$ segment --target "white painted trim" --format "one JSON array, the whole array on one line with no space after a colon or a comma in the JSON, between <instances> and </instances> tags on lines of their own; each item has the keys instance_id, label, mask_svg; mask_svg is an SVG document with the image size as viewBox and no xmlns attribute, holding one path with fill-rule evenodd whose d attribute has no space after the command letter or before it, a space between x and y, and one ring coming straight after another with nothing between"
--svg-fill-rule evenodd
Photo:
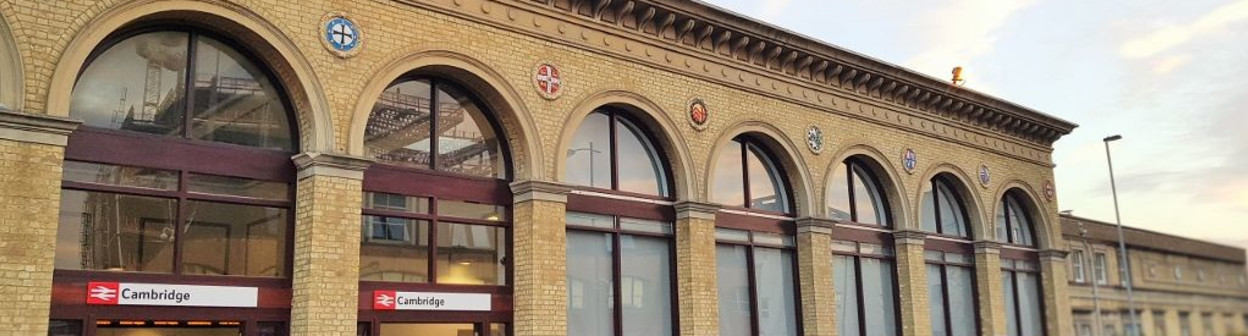
<instances>
[{"instance_id":1,"label":"white painted trim","mask_svg":"<svg viewBox=\"0 0 1248 336\"><path fill-rule=\"evenodd\" d=\"M583 190L573 190L569 193L577 195L596 197L637 202L667 206L671 206L675 204L674 202L668 201L649 199L623 195L619 195Z\"/></svg>"},{"instance_id":2,"label":"white painted trim","mask_svg":"<svg viewBox=\"0 0 1248 336\"><path fill-rule=\"evenodd\" d=\"M756 213L745 211L729 209L721 209L718 211L725 213L739 215L780 220L786 220L791 221L796 219L791 217L776 215L772 215Z\"/></svg>"}]
</instances>

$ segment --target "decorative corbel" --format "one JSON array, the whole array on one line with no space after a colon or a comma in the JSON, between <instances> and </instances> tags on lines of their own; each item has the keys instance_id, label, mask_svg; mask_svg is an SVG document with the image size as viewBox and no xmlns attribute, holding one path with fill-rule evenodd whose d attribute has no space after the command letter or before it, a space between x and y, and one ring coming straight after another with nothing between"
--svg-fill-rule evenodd
<instances>
[{"instance_id":1,"label":"decorative corbel","mask_svg":"<svg viewBox=\"0 0 1248 336\"><path fill-rule=\"evenodd\" d=\"M799 55L798 51L794 50L790 50L788 54L782 59L779 65L781 70L786 72L788 71L784 71L791 65L793 65L793 63ZM794 73L796 72L796 68L794 68Z\"/></svg>"},{"instance_id":2,"label":"decorative corbel","mask_svg":"<svg viewBox=\"0 0 1248 336\"><path fill-rule=\"evenodd\" d=\"M733 44L731 51L731 55L735 58L739 58L744 51L745 46L750 42L750 38L745 35L740 35Z\"/></svg>"},{"instance_id":3,"label":"decorative corbel","mask_svg":"<svg viewBox=\"0 0 1248 336\"><path fill-rule=\"evenodd\" d=\"M770 51L769 50L764 59L764 66L770 67L780 54L784 48L779 45L774 45Z\"/></svg>"},{"instance_id":4,"label":"decorative corbel","mask_svg":"<svg viewBox=\"0 0 1248 336\"><path fill-rule=\"evenodd\" d=\"M593 15L595 19L601 19L601 14L604 13L604 9L611 4L612 0L598 0L598 2L594 9Z\"/></svg>"},{"instance_id":5,"label":"decorative corbel","mask_svg":"<svg viewBox=\"0 0 1248 336\"><path fill-rule=\"evenodd\" d=\"M842 73L839 79L839 86L843 88L849 85L853 79L857 77L858 73L858 69L851 69L847 72Z\"/></svg>"},{"instance_id":6,"label":"decorative corbel","mask_svg":"<svg viewBox=\"0 0 1248 336\"><path fill-rule=\"evenodd\" d=\"M664 18L658 26L656 26L656 30L655 35L661 37L666 30L674 23L677 17L676 13L669 12Z\"/></svg>"},{"instance_id":7,"label":"decorative corbel","mask_svg":"<svg viewBox=\"0 0 1248 336\"><path fill-rule=\"evenodd\" d=\"M755 62L761 59L762 53L766 47L767 43L765 40L760 39L760 40L755 42L748 52L747 57L747 61L751 62Z\"/></svg>"},{"instance_id":8,"label":"decorative corbel","mask_svg":"<svg viewBox=\"0 0 1248 336\"><path fill-rule=\"evenodd\" d=\"M802 57L800 61L798 61L797 65L794 69L796 74L801 74L803 69L806 69L814 60L814 56L807 54L806 56Z\"/></svg>"},{"instance_id":9,"label":"decorative corbel","mask_svg":"<svg viewBox=\"0 0 1248 336\"><path fill-rule=\"evenodd\" d=\"M637 31L644 31L644 27L649 24L652 19L656 13L656 8L652 6L645 10L637 20Z\"/></svg>"},{"instance_id":10,"label":"decorative corbel","mask_svg":"<svg viewBox=\"0 0 1248 336\"><path fill-rule=\"evenodd\" d=\"M817 82L822 81L826 81L825 78L816 77L816 74L823 74L825 69L829 66L829 60L821 60L815 64L810 73L811 78Z\"/></svg>"},{"instance_id":11,"label":"decorative corbel","mask_svg":"<svg viewBox=\"0 0 1248 336\"><path fill-rule=\"evenodd\" d=\"M707 38L711 35L715 28L713 24L708 23L703 26L701 30L697 33L696 40L696 45L700 47L704 44Z\"/></svg>"},{"instance_id":12,"label":"decorative corbel","mask_svg":"<svg viewBox=\"0 0 1248 336\"><path fill-rule=\"evenodd\" d=\"M632 13L635 6L635 1L625 1L616 12L615 19L616 23L623 26L623 17Z\"/></svg>"},{"instance_id":13,"label":"decorative corbel","mask_svg":"<svg viewBox=\"0 0 1248 336\"><path fill-rule=\"evenodd\" d=\"M712 49L716 51L716 52L729 41L732 35L732 30L724 29L714 38L713 43ZM731 50L729 50L729 54L731 55Z\"/></svg>"},{"instance_id":14,"label":"decorative corbel","mask_svg":"<svg viewBox=\"0 0 1248 336\"><path fill-rule=\"evenodd\" d=\"M689 18L684 21L676 30L676 41L683 41L687 33L693 29L697 22L694 18Z\"/></svg>"}]
</instances>

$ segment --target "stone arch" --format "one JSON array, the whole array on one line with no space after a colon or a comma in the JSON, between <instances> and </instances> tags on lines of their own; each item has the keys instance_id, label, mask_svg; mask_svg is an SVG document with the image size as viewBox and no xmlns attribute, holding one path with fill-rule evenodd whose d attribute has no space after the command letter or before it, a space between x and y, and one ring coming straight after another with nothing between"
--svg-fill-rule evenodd
<instances>
[{"instance_id":1,"label":"stone arch","mask_svg":"<svg viewBox=\"0 0 1248 336\"><path fill-rule=\"evenodd\" d=\"M365 156L364 141L365 129L375 101L388 86L403 75L417 71L441 76L459 81L481 100L494 112L506 138L512 166L512 181L545 180L540 160L542 156L531 115L523 104L519 94L504 78L501 74L482 62L463 53L452 51L449 45L427 45L414 51L404 52L392 57L367 78L372 78L363 88L354 107L348 137L347 154Z\"/></svg>"},{"instance_id":2,"label":"stone arch","mask_svg":"<svg viewBox=\"0 0 1248 336\"><path fill-rule=\"evenodd\" d=\"M884 154L875 148L864 144L848 145L832 156L836 159L826 168L822 183L819 187L826 189L830 183L834 170L847 159L854 157L864 158L864 162L872 169L883 188L887 198L892 217L894 230L906 228L917 229L909 226L912 215L908 206L909 200L905 195L905 189L901 181L901 176ZM816 204L819 209L818 214L825 217L830 217L823 205L827 203L828 194L823 192L824 201Z\"/></svg>"},{"instance_id":3,"label":"stone arch","mask_svg":"<svg viewBox=\"0 0 1248 336\"><path fill-rule=\"evenodd\" d=\"M0 110L23 111L24 103L24 72L21 55L13 32L6 19L0 14Z\"/></svg>"},{"instance_id":4,"label":"stone arch","mask_svg":"<svg viewBox=\"0 0 1248 336\"><path fill-rule=\"evenodd\" d=\"M1060 245L1054 237L1060 237L1060 227L1055 227L1053 223L1057 223L1047 210L1040 206L1039 195L1031 185L1021 180L1010 180L1000 186L993 195L993 205L989 207L991 211L989 215L993 220L991 224L993 227L994 239L1003 240L1003 237L995 237L995 214L1003 198L1010 193L1015 193L1027 214L1033 228L1038 248L1043 249L1050 249Z\"/></svg>"},{"instance_id":5,"label":"stone arch","mask_svg":"<svg viewBox=\"0 0 1248 336\"><path fill-rule=\"evenodd\" d=\"M622 90L605 90L590 95L577 104L564 122L565 127L560 135L556 153L564 153L569 147L579 127L590 113L602 107L614 107L626 111L647 128L652 136L659 142L655 145L661 147L671 171L675 196L683 200L694 200L694 176L690 170L692 161L687 144L675 121L656 103L638 94ZM555 154L553 178L557 181L563 181L566 173L566 156Z\"/></svg>"},{"instance_id":6,"label":"stone arch","mask_svg":"<svg viewBox=\"0 0 1248 336\"><path fill-rule=\"evenodd\" d=\"M954 190L962 199L972 231L972 239L977 241L991 238L993 234L983 211L983 202L978 192L974 189L971 181L975 181L963 169L948 163L938 163L930 168L921 175L920 186L916 188L914 201L910 203L912 211L915 215L910 220L911 227L921 230L922 226L920 222L922 217L921 207L923 184L938 176L944 176L949 179Z\"/></svg>"},{"instance_id":7,"label":"stone arch","mask_svg":"<svg viewBox=\"0 0 1248 336\"><path fill-rule=\"evenodd\" d=\"M720 149L738 136L746 134L754 135L772 154L774 158L783 169L789 182L789 186L796 212L797 217L806 217L814 215L813 193L809 168L799 151L800 147L793 143L785 133L773 125L759 120L745 120L728 127L720 135L713 144L704 168L705 174L701 182L702 200L710 200L711 186L709 181L713 179Z\"/></svg>"},{"instance_id":8,"label":"stone arch","mask_svg":"<svg viewBox=\"0 0 1248 336\"><path fill-rule=\"evenodd\" d=\"M92 18L72 39L55 66L47 96L47 114L55 116L69 116L71 94L80 72L86 65L89 55L110 35L147 22L176 20L190 25L210 28L237 41L253 52L278 78L287 93L295 111L295 117L299 126L300 144L304 151L319 152L334 152L334 130L329 106L312 66L293 41L277 27L254 12L235 4L181 0L164 1L144 0L116 6Z\"/></svg>"}]
</instances>

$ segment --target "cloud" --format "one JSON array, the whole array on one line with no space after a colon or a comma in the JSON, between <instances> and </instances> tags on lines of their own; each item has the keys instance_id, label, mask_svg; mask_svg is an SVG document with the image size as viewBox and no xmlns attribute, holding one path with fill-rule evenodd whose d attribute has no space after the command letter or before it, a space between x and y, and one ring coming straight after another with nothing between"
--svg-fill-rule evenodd
<instances>
[{"instance_id":1,"label":"cloud","mask_svg":"<svg viewBox=\"0 0 1248 336\"><path fill-rule=\"evenodd\" d=\"M759 11L759 18L763 20L770 21L780 17L786 8L791 4L791 0L764 0L761 4L761 8Z\"/></svg>"},{"instance_id":2,"label":"cloud","mask_svg":"<svg viewBox=\"0 0 1248 336\"><path fill-rule=\"evenodd\" d=\"M1153 56L1185 44L1199 35L1218 30L1229 24L1243 20L1248 19L1248 0L1240 0L1219 7L1203 15L1197 19L1185 25L1170 26L1156 31L1150 34L1126 41L1119 50L1121 55L1128 58L1145 58Z\"/></svg>"},{"instance_id":3,"label":"cloud","mask_svg":"<svg viewBox=\"0 0 1248 336\"><path fill-rule=\"evenodd\" d=\"M1190 54L1183 54L1181 55L1173 55L1164 57L1154 62L1152 70L1155 75L1166 75L1187 64L1192 58Z\"/></svg>"},{"instance_id":4,"label":"cloud","mask_svg":"<svg viewBox=\"0 0 1248 336\"><path fill-rule=\"evenodd\" d=\"M949 5L923 14L919 19L924 30L918 43L926 44L922 51L904 62L905 66L938 78L948 78L950 69L957 65L967 66L967 84L979 91L992 91L982 82L969 83L973 80L974 69L971 62L977 57L992 51L999 37L997 31L1009 22L1011 16L1033 4L1033 0L955 0Z\"/></svg>"}]
</instances>

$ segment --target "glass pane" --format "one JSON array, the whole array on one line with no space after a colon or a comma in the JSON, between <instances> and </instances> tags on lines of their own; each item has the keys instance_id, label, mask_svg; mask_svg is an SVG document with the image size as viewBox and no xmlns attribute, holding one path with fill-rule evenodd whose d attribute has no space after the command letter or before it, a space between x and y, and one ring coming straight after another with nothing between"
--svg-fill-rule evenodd
<instances>
[{"instance_id":1,"label":"glass pane","mask_svg":"<svg viewBox=\"0 0 1248 336\"><path fill-rule=\"evenodd\" d=\"M970 233L967 227L968 225L963 216L963 208L961 203L950 188L943 183L937 183L937 188L939 195L939 207L941 224L941 233L947 235L962 237L969 237Z\"/></svg>"},{"instance_id":2,"label":"glass pane","mask_svg":"<svg viewBox=\"0 0 1248 336\"><path fill-rule=\"evenodd\" d=\"M745 198L742 156L742 144L735 141L730 141L724 147L719 154L714 170L715 174L711 191L711 197L713 202L728 206L745 207Z\"/></svg>"},{"instance_id":3,"label":"glass pane","mask_svg":"<svg viewBox=\"0 0 1248 336\"><path fill-rule=\"evenodd\" d=\"M1004 293L1005 305L1006 309L1005 313L1007 320L1007 325L1008 335L1020 335L1018 331L1018 323L1015 311L1016 306L1015 285L1012 272L1008 271L1002 271L1002 281Z\"/></svg>"},{"instance_id":4,"label":"glass pane","mask_svg":"<svg viewBox=\"0 0 1248 336\"><path fill-rule=\"evenodd\" d=\"M219 41L201 36L197 38L192 113L192 138L268 149L293 150L292 132L287 109L274 85L260 69L232 48Z\"/></svg>"},{"instance_id":5,"label":"glass pane","mask_svg":"<svg viewBox=\"0 0 1248 336\"><path fill-rule=\"evenodd\" d=\"M729 241L747 243L751 243L750 233L749 231L737 230L720 228L716 228L715 231L716 239L722 241Z\"/></svg>"},{"instance_id":6,"label":"glass pane","mask_svg":"<svg viewBox=\"0 0 1248 336\"><path fill-rule=\"evenodd\" d=\"M845 336L860 336L860 327L857 285L858 276L854 261L854 256L833 256L834 288L836 299L837 325L838 335Z\"/></svg>"},{"instance_id":7,"label":"glass pane","mask_svg":"<svg viewBox=\"0 0 1248 336\"><path fill-rule=\"evenodd\" d=\"M666 183L661 159L657 151L649 142L639 128L617 117L616 126L617 154L618 158L617 163L619 167L618 176L618 190L645 194L667 196Z\"/></svg>"},{"instance_id":8,"label":"glass pane","mask_svg":"<svg viewBox=\"0 0 1248 336\"><path fill-rule=\"evenodd\" d=\"M426 169L430 168L431 96L431 85L425 80L409 80L390 86L380 96L372 109L365 132L364 145L368 156L387 163Z\"/></svg>"},{"instance_id":9,"label":"glass pane","mask_svg":"<svg viewBox=\"0 0 1248 336\"><path fill-rule=\"evenodd\" d=\"M610 117L602 113L596 112L588 115L583 122L575 135L566 155L566 164L565 179L568 183L606 189L610 189L612 176L610 134Z\"/></svg>"},{"instance_id":10,"label":"glass pane","mask_svg":"<svg viewBox=\"0 0 1248 336\"><path fill-rule=\"evenodd\" d=\"M613 277L612 234L576 231L569 230L567 236L568 329L568 335L609 336L613 335L614 316L613 309L613 300L614 282Z\"/></svg>"},{"instance_id":11,"label":"glass pane","mask_svg":"<svg viewBox=\"0 0 1248 336\"><path fill-rule=\"evenodd\" d=\"M1040 296L1039 281L1037 274L1019 272L1015 273L1018 279L1019 296L1018 300L1022 317L1020 328L1023 332L1023 335L1043 335L1043 331L1044 325L1042 315L1042 297Z\"/></svg>"},{"instance_id":12,"label":"glass pane","mask_svg":"<svg viewBox=\"0 0 1248 336\"><path fill-rule=\"evenodd\" d=\"M49 324L48 336L82 336L82 322L78 320L51 320Z\"/></svg>"},{"instance_id":13,"label":"glass pane","mask_svg":"<svg viewBox=\"0 0 1248 336\"><path fill-rule=\"evenodd\" d=\"M102 53L85 69L76 84L71 99L71 117L84 121L84 126L183 137L185 107L184 103L188 44L188 34L180 32L153 32L139 35L123 40Z\"/></svg>"},{"instance_id":14,"label":"glass pane","mask_svg":"<svg viewBox=\"0 0 1248 336\"><path fill-rule=\"evenodd\" d=\"M281 322L261 322L257 324L257 336L284 336L288 335L285 323Z\"/></svg>"},{"instance_id":15,"label":"glass pane","mask_svg":"<svg viewBox=\"0 0 1248 336\"><path fill-rule=\"evenodd\" d=\"M1010 217L1012 242L1017 244L1029 246L1034 246L1035 244L1032 233L1032 225L1024 213L1020 203L1012 197L1008 197L1007 202L1009 203L1008 214Z\"/></svg>"},{"instance_id":16,"label":"glass pane","mask_svg":"<svg viewBox=\"0 0 1248 336\"><path fill-rule=\"evenodd\" d=\"M946 318L946 311L944 307L945 298L944 291L945 284L942 274L942 266L938 265L926 264L927 273L930 319L933 336L948 336Z\"/></svg>"},{"instance_id":17,"label":"glass pane","mask_svg":"<svg viewBox=\"0 0 1248 336\"><path fill-rule=\"evenodd\" d=\"M581 213L569 212L566 215L567 226L575 226L592 227L606 229L615 229L614 221L615 217L611 216Z\"/></svg>"},{"instance_id":18,"label":"glass pane","mask_svg":"<svg viewBox=\"0 0 1248 336\"><path fill-rule=\"evenodd\" d=\"M361 280L401 282L428 282L429 248L429 223L426 221L377 216L363 216L362 229L360 272Z\"/></svg>"},{"instance_id":19,"label":"glass pane","mask_svg":"<svg viewBox=\"0 0 1248 336\"><path fill-rule=\"evenodd\" d=\"M405 335L438 336L465 336L476 335L474 325L469 323L452 324L448 323L381 323L380 328L380 336Z\"/></svg>"},{"instance_id":20,"label":"glass pane","mask_svg":"<svg viewBox=\"0 0 1248 336\"><path fill-rule=\"evenodd\" d=\"M98 327L94 335L97 336L124 336L147 335L184 335L207 336L236 336L242 334L242 327L222 327L218 326L198 327L158 327L150 326L136 327L114 326L112 327Z\"/></svg>"},{"instance_id":21,"label":"glass pane","mask_svg":"<svg viewBox=\"0 0 1248 336\"><path fill-rule=\"evenodd\" d=\"M506 208L502 206L469 202L444 200L437 200L438 216L449 216L463 218L497 221L507 220L507 215Z\"/></svg>"},{"instance_id":22,"label":"glass pane","mask_svg":"<svg viewBox=\"0 0 1248 336\"><path fill-rule=\"evenodd\" d=\"M854 165L853 168L854 173L853 178L856 212L855 221L865 224L884 225L889 225L885 217L887 212L884 208L884 202L882 192L878 189L878 185L859 165Z\"/></svg>"},{"instance_id":23,"label":"glass pane","mask_svg":"<svg viewBox=\"0 0 1248 336\"><path fill-rule=\"evenodd\" d=\"M781 234L758 232L753 232L753 242L763 244L785 246L791 246L794 240L789 236Z\"/></svg>"},{"instance_id":24,"label":"glass pane","mask_svg":"<svg viewBox=\"0 0 1248 336\"><path fill-rule=\"evenodd\" d=\"M488 336L507 336L507 325L500 323L490 323L489 326L489 331Z\"/></svg>"},{"instance_id":25,"label":"glass pane","mask_svg":"<svg viewBox=\"0 0 1248 336\"><path fill-rule=\"evenodd\" d=\"M892 262L880 259L868 258L860 258L861 265L863 293L862 294L864 314L868 328L867 334L873 336L894 336L898 335L897 311L895 303L896 294L895 290L896 286L893 275L894 267Z\"/></svg>"},{"instance_id":26,"label":"glass pane","mask_svg":"<svg viewBox=\"0 0 1248 336\"><path fill-rule=\"evenodd\" d=\"M835 169L832 175L826 190L826 210L829 217L833 219L842 220L853 220L850 207L849 186L849 179L846 167L846 164L838 164Z\"/></svg>"},{"instance_id":27,"label":"glass pane","mask_svg":"<svg viewBox=\"0 0 1248 336\"><path fill-rule=\"evenodd\" d=\"M832 251L837 252L858 253L858 243L850 241L846 241L834 240L831 247Z\"/></svg>"},{"instance_id":28,"label":"glass pane","mask_svg":"<svg viewBox=\"0 0 1248 336\"><path fill-rule=\"evenodd\" d=\"M264 181L244 178L197 174L191 173L188 178L188 188L190 192L254 198L277 200L289 200L291 195L287 183Z\"/></svg>"},{"instance_id":29,"label":"glass pane","mask_svg":"<svg viewBox=\"0 0 1248 336\"><path fill-rule=\"evenodd\" d=\"M797 303L794 290L795 282L792 253L786 250L766 248L754 248L754 256L759 326L759 335L797 335Z\"/></svg>"},{"instance_id":30,"label":"glass pane","mask_svg":"<svg viewBox=\"0 0 1248 336\"><path fill-rule=\"evenodd\" d=\"M505 161L502 156L501 142L488 120L487 112L474 102L468 94L451 85L437 84L438 106L438 170L477 176L488 177L506 178Z\"/></svg>"},{"instance_id":31,"label":"glass pane","mask_svg":"<svg viewBox=\"0 0 1248 336\"><path fill-rule=\"evenodd\" d=\"M975 305L974 298L973 272L970 268L953 266L946 266L949 295L949 312L953 336L973 336L977 334Z\"/></svg>"},{"instance_id":32,"label":"glass pane","mask_svg":"<svg viewBox=\"0 0 1248 336\"><path fill-rule=\"evenodd\" d=\"M748 247L736 245L721 245L716 247L719 327L719 336L749 336L754 334L751 325L753 319L751 310L748 263L747 258Z\"/></svg>"},{"instance_id":33,"label":"glass pane","mask_svg":"<svg viewBox=\"0 0 1248 336\"><path fill-rule=\"evenodd\" d=\"M774 165L760 149L752 145L746 145L749 150L746 157L747 161L747 170L749 175L750 191L750 208L779 212L787 212L788 209L783 187L778 171Z\"/></svg>"},{"instance_id":34,"label":"glass pane","mask_svg":"<svg viewBox=\"0 0 1248 336\"><path fill-rule=\"evenodd\" d=\"M504 285L505 266L503 262L506 252L506 242L503 228L490 226L458 224L438 222L436 267L437 271L437 282L443 284Z\"/></svg>"},{"instance_id":35,"label":"glass pane","mask_svg":"<svg viewBox=\"0 0 1248 336\"><path fill-rule=\"evenodd\" d=\"M621 299L623 335L628 336L671 335L673 330L672 311L673 296L671 291L672 285L670 239L626 235L621 237Z\"/></svg>"},{"instance_id":36,"label":"glass pane","mask_svg":"<svg viewBox=\"0 0 1248 336\"><path fill-rule=\"evenodd\" d=\"M174 242L176 237L175 218L177 204L176 200L96 192L62 190L56 250L55 269L125 271L169 273L173 271Z\"/></svg>"},{"instance_id":37,"label":"glass pane","mask_svg":"<svg viewBox=\"0 0 1248 336\"><path fill-rule=\"evenodd\" d=\"M620 218L620 229L624 231L643 232L662 234L674 234L673 228L671 223L657 221L628 218Z\"/></svg>"},{"instance_id":38,"label":"glass pane","mask_svg":"<svg viewBox=\"0 0 1248 336\"><path fill-rule=\"evenodd\" d=\"M429 198L408 196L397 194L374 192L364 192L364 209L395 211L417 214L429 214Z\"/></svg>"},{"instance_id":39,"label":"glass pane","mask_svg":"<svg viewBox=\"0 0 1248 336\"><path fill-rule=\"evenodd\" d=\"M921 218L922 230L924 231L936 233L938 230L936 220L936 215L935 200L931 183L924 183L920 205L921 207Z\"/></svg>"},{"instance_id":40,"label":"glass pane","mask_svg":"<svg viewBox=\"0 0 1248 336\"><path fill-rule=\"evenodd\" d=\"M63 173L63 180L68 181L144 188L173 191L178 189L178 172L174 171L145 168L70 161L65 161Z\"/></svg>"},{"instance_id":41,"label":"glass pane","mask_svg":"<svg viewBox=\"0 0 1248 336\"><path fill-rule=\"evenodd\" d=\"M289 223L286 209L196 201L188 201L186 210L189 226L183 236L183 245L182 264L184 274L233 275L250 276L281 277L286 275L286 240Z\"/></svg>"}]
</instances>

